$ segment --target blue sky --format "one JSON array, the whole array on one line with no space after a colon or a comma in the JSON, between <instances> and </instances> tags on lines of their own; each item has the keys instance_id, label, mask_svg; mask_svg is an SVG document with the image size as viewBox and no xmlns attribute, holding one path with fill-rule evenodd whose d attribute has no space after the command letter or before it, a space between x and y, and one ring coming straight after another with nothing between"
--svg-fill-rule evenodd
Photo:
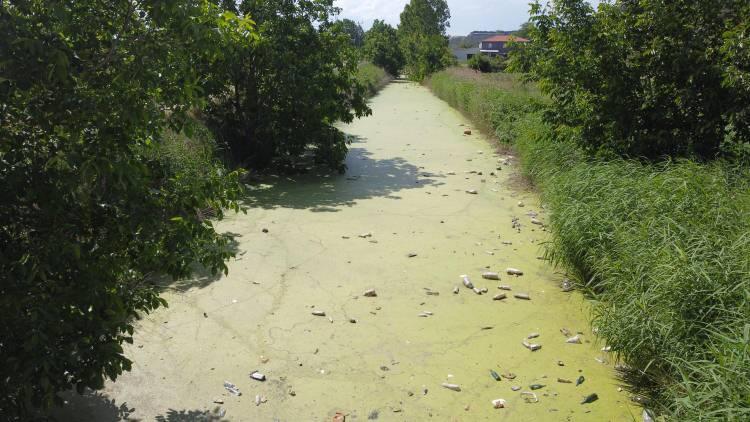
<instances>
[{"instance_id":1,"label":"blue sky","mask_svg":"<svg viewBox=\"0 0 750 422\"><path fill-rule=\"evenodd\" d=\"M451 26L448 30L449 35L465 35L474 30L514 30L527 20L530 0L447 0L451 11ZM374 19L382 19L394 26L398 24L400 14L408 0L335 0L335 4L342 9L341 18L348 18L360 23L366 30L370 27Z\"/></svg>"}]
</instances>

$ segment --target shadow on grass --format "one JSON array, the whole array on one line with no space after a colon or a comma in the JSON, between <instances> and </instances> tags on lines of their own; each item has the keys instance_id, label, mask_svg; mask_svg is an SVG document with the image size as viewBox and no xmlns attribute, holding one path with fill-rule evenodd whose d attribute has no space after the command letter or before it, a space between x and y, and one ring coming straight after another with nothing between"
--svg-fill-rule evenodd
<instances>
[{"instance_id":1,"label":"shadow on grass","mask_svg":"<svg viewBox=\"0 0 750 422\"><path fill-rule=\"evenodd\" d=\"M421 189L427 186L438 186L444 184L437 179L445 176L431 174L399 157L381 159L373 158L373 154L363 147L352 147L349 151L347 162L348 171L344 174L336 174L326 170L309 168L307 174L286 176L274 175L261 177L250 190L244 202L245 206L269 209L282 208L307 209L313 212L338 212L347 207L352 207L362 200L378 197L399 200L398 192L414 189ZM362 144L365 139L353 137L352 145Z\"/></svg>"}]
</instances>

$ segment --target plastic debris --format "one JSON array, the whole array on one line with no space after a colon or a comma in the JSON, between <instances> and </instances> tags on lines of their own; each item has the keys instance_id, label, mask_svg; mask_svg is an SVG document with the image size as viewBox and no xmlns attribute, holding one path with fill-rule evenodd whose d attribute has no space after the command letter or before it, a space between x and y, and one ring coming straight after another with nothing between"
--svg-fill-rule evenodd
<instances>
[{"instance_id":1,"label":"plastic debris","mask_svg":"<svg viewBox=\"0 0 750 422\"><path fill-rule=\"evenodd\" d=\"M529 294L525 293L515 293L513 296L518 299L525 300L531 300Z\"/></svg>"},{"instance_id":2,"label":"plastic debris","mask_svg":"<svg viewBox=\"0 0 750 422\"><path fill-rule=\"evenodd\" d=\"M495 409L505 408L506 402L504 399L494 399L496 400L492 400L492 404Z\"/></svg>"},{"instance_id":3,"label":"plastic debris","mask_svg":"<svg viewBox=\"0 0 750 422\"><path fill-rule=\"evenodd\" d=\"M257 371L253 371L253 372L249 374L250 378L251 378L258 381L264 381L266 380L266 376L263 374Z\"/></svg>"},{"instance_id":4,"label":"plastic debris","mask_svg":"<svg viewBox=\"0 0 750 422\"><path fill-rule=\"evenodd\" d=\"M478 194L478 191L474 189L469 189L465 191L467 192L466 193L474 195Z\"/></svg>"},{"instance_id":5,"label":"plastic debris","mask_svg":"<svg viewBox=\"0 0 750 422\"><path fill-rule=\"evenodd\" d=\"M588 404L598 400L598 396L596 393L592 393L584 398L581 403L582 404Z\"/></svg>"},{"instance_id":6,"label":"plastic debris","mask_svg":"<svg viewBox=\"0 0 750 422\"><path fill-rule=\"evenodd\" d=\"M363 296L368 297L377 297L377 292L373 289L368 289L370 290L366 290L363 294Z\"/></svg>"},{"instance_id":7,"label":"plastic debris","mask_svg":"<svg viewBox=\"0 0 750 422\"><path fill-rule=\"evenodd\" d=\"M512 289L511 286L505 285L500 285L499 284L498 289L509 291L513 290Z\"/></svg>"},{"instance_id":8,"label":"plastic debris","mask_svg":"<svg viewBox=\"0 0 750 422\"><path fill-rule=\"evenodd\" d=\"M545 387L545 385L539 384L532 384L528 387L532 390L537 390Z\"/></svg>"},{"instance_id":9,"label":"plastic debris","mask_svg":"<svg viewBox=\"0 0 750 422\"><path fill-rule=\"evenodd\" d=\"M224 381L224 387L227 391L236 396L241 396L242 393L240 391L237 387L237 386L232 383L228 381Z\"/></svg>"},{"instance_id":10,"label":"plastic debris","mask_svg":"<svg viewBox=\"0 0 750 422\"><path fill-rule=\"evenodd\" d=\"M566 340L566 343L573 344L580 344L582 343L581 339L579 335L574 335L576 336L571 337Z\"/></svg>"},{"instance_id":11,"label":"plastic debris","mask_svg":"<svg viewBox=\"0 0 750 422\"><path fill-rule=\"evenodd\" d=\"M585 380L584 376L580 375L576 381L576 386L578 386L582 384Z\"/></svg>"},{"instance_id":12,"label":"plastic debris","mask_svg":"<svg viewBox=\"0 0 750 422\"><path fill-rule=\"evenodd\" d=\"M453 290L453 294L458 294L459 292L459 287L457 286L455 286Z\"/></svg>"},{"instance_id":13,"label":"plastic debris","mask_svg":"<svg viewBox=\"0 0 750 422\"><path fill-rule=\"evenodd\" d=\"M541 349L542 347L541 345L533 343L530 343L524 340L522 343L524 347L525 347L531 351L533 352L534 351Z\"/></svg>"},{"instance_id":14,"label":"plastic debris","mask_svg":"<svg viewBox=\"0 0 750 422\"><path fill-rule=\"evenodd\" d=\"M540 334L536 332L532 333L530 333L527 337L527 339L532 339L536 338L540 336Z\"/></svg>"},{"instance_id":15,"label":"plastic debris","mask_svg":"<svg viewBox=\"0 0 750 422\"><path fill-rule=\"evenodd\" d=\"M473 289L474 287L473 283L472 283L467 275L461 275L460 278L462 279L464 286L470 289Z\"/></svg>"},{"instance_id":16,"label":"plastic debris","mask_svg":"<svg viewBox=\"0 0 750 422\"><path fill-rule=\"evenodd\" d=\"M482 274L482 278L490 280L500 280L500 277L498 273L494 272L485 272Z\"/></svg>"},{"instance_id":17,"label":"plastic debris","mask_svg":"<svg viewBox=\"0 0 750 422\"><path fill-rule=\"evenodd\" d=\"M456 384L446 383L442 383L441 386L450 390L460 392L461 390L460 386Z\"/></svg>"},{"instance_id":18,"label":"plastic debris","mask_svg":"<svg viewBox=\"0 0 750 422\"><path fill-rule=\"evenodd\" d=\"M523 392L522 391L521 396L527 404L528 403L537 403L540 401L539 400L536 394L532 392Z\"/></svg>"},{"instance_id":19,"label":"plastic debris","mask_svg":"<svg viewBox=\"0 0 750 422\"><path fill-rule=\"evenodd\" d=\"M326 316L326 313L323 311L321 311L317 310L319 311L312 311L312 315L316 316L320 316L322 317Z\"/></svg>"},{"instance_id":20,"label":"plastic debris","mask_svg":"<svg viewBox=\"0 0 750 422\"><path fill-rule=\"evenodd\" d=\"M573 382L572 381L567 379L561 378L557 378L557 382L561 383L565 383L569 384Z\"/></svg>"},{"instance_id":21,"label":"plastic debris","mask_svg":"<svg viewBox=\"0 0 750 422\"><path fill-rule=\"evenodd\" d=\"M493 296L493 300L502 300L507 298L507 295L504 293L500 293Z\"/></svg>"},{"instance_id":22,"label":"plastic debris","mask_svg":"<svg viewBox=\"0 0 750 422\"><path fill-rule=\"evenodd\" d=\"M515 268L507 268L506 271L507 274L511 275L515 275L519 276L523 275L523 271L520 270Z\"/></svg>"},{"instance_id":23,"label":"plastic debris","mask_svg":"<svg viewBox=\"0 0 750 422\"><path fill-rule=\"evenodd\" d=\"M498 373L493 370L489 370L490 374L495 381L501 381L501 378Z\"/></svg>"}]
</instances>

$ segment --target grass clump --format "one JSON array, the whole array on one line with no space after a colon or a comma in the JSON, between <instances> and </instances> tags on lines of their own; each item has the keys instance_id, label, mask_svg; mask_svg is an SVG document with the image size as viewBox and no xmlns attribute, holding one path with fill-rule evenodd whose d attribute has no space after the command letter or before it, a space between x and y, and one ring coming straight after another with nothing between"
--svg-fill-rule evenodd
<instances>
[{"instance_id":1,"label":"grass clump","mask_svg":"<svg viewBox=\"0 0 750 422\"><path fill-rule=\"evenodd\" d=\"M366 88L366 94L369 98L375 95L393 79L384 69L368 62L361 62L358 67L356 78L358 82Z\"/></svg>"},{"instance_id":2,"label":"grass clump","mask_svg":"<svg viewBox=\"0 0 750 422\"><path fill-rule=\"evenodd\" d=\"M591 159L573 143L574 134L553 133L555 129L542 123L543 98L508 81L476 80L445 72L428 81L434 92L480 124L494 129L500 140L514 141L525 174L539 187L544 201L551 211L550 224L553 235L545 253L552 262L570 272L578 284L594 301L594 324L603 340L639 375L635 388L651 400L648 406L669 417L690 420L750 420L750 168L722 161L703 165L689 160L648 163L623 159ZM488 110L510 110L501 116ZM527 100L525 109L517 104Z\"/></svg>"}]
</instances>

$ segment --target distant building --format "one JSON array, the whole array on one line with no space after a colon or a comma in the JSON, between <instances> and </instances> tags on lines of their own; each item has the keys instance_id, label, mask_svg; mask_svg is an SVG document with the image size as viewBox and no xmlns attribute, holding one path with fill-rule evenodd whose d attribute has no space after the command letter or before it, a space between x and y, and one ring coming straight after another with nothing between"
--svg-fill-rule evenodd
<instances>
[{"instance_id":1,"label":"distant building","mask_svg":"<svg viewBox=\"0 0 750 422\"><path fill-rule=\"evenodd\" d=\"M479 47L475 47L473 48L453 48L452 51L455 58L460 62L468 61L472 56L480 54Z\"/></svg>"},{"instance_id":2,"label":"distant building","mask_svg":"<svg viewBox=\"0 0 750 422\"><path fill-rule=\"evenodd\" d=\"M510 35L496 35L485 39L480 42L479 50L481 54L491 57L502 56L507 56L510 50L509 46L511 42L522 43L526 43L530 40L523 38Z\"/></svg>"}]
</instances>

